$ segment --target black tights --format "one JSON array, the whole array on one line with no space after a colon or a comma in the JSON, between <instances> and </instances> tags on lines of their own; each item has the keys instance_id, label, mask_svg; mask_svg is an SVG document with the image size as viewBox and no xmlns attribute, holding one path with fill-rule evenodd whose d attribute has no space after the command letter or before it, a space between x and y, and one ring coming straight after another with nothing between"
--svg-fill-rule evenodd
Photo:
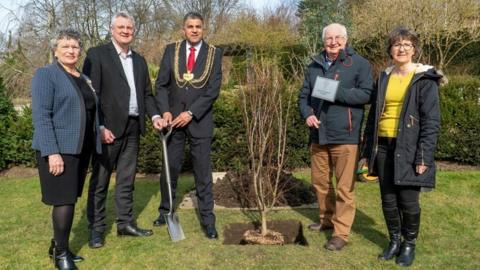
<instances>
[{"instance_id":1,"label":"black tights","mask_svg":"<svg viewBox=\"0 0 480 270\"><path fill-rule=\"evenodd\" d=\"M377 171L379 177L382 205L383 210L390 211L396 210L400 212L412 214L418 214L420 211L419 199L420 187L412 186L405 186L395 185L394 180L394 161L395 139L380 139L379 142L376 160Z\"/></svg>"},{"instance_id":2,"label":"black tights","mask_svg":"<svg viewBox=\"0 0 480 270\"><path fill-rule=\"evenodd\" d=\"M54 239L56 243L56 248L59 253L68 249L69 237L73 221L75 204L68 204L66 205L61 205L53 206L52 213L52 219L54 234Z\"/></svg>"}]
</instances>

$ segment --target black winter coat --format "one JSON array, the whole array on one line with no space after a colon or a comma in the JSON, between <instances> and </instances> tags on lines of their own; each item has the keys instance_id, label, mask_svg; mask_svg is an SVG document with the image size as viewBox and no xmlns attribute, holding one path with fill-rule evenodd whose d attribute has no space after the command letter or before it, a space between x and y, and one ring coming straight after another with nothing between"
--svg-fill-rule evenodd
<instances>
[{"instance_id":1,"label":"black winter coat","mask_svg":"<svg viewBox=\"0 0 480 270\"><path fill-rule=\"evenodd\" d=\"M325 59L325 51L314 57L305 72L305 79L299 94L299 98L298 103L301 115L305 119L312 115L316 115L321 122L319 129L314 128L310 128L310 142L322 145L331 144L358 144L360 141L360 131L364 114L364 105L369 103L373 89L373 83L371 67L367 60L359 55L350 47L346 47L329 67ZM334 103L313 97L311 94L316 80L317 76L333 79L340 81L339 86Z\"/></svg>"},{"instance_id":2,"label":"black winter coat","mask_svg":"<svg viewBox=\"0 0 480 270\"><path fill-rule=\"evenodd\" d=\"M440 126L440 115L438 85L442 76L436 73L432 66L417 64L416 71L406 93L398 125L398 130L394 155L394 181L396 185L406 185L426 187L431 188L435 187L435 166L434 157ZM376 175L375 161L378 148L378 124L384 109L386 89L393 67L389 67L380 75L369 113L366 128L364 134L364 143L361 154L362 159L367 157L370 175ZM415 171L415 167L422 164L428 166L427 171L419 176Z\"/></svg>"}]
</instances>

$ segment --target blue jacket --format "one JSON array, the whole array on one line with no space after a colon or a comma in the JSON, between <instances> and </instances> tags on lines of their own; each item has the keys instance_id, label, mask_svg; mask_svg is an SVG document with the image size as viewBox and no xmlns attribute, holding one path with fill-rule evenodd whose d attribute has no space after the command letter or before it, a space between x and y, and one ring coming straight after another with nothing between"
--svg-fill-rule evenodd
<instances>
[{"instance_id":1,"label":"blue jacket","mask_svg":"<svg viewBox=\"0 0 480 270\"><path fill-rule=\"evenodd\" d=\"M305 79L299 94L299 98L298 103L301 115L305 119L312 115L316 115L321 122L319 129L314 128L310 128L310 143L314 143L322 145L333 144L358 144L360 140L360 129L362 124L364 111L364 104L369 103L371 94L373 90L373 83L371 67L367 60L359 55L350 47L346 47L329 67L325 59L325 50L317 56L312 58L312 62L308 66L305 72ZM335 98L335 102L331 102L316 98L311 95L316 80L318 76L326 78L334 79L339 81L339 87Z\"/></svg>"},{"instance_id":2,"label":"blue jacket","mask_svg":"<svg viewBox=\"0 0 480 270\"><path fill-rule=\"evenodd\" d=\"M80 154L82 149L85 130L86 114L84 101L82 95L72 79L67 76L58 63L54 63L37 69L32 80L31 93L32 91L32 112L33 116L34 132L32 144L33 149L40 151L42 157L57 153L66 154ZM96 139L96 149L97 153L101 153L101 146L99 128L98 113L96 113L95 127ZM89 79L83 75L85 80Z\"/></svg>"}]
</instances>

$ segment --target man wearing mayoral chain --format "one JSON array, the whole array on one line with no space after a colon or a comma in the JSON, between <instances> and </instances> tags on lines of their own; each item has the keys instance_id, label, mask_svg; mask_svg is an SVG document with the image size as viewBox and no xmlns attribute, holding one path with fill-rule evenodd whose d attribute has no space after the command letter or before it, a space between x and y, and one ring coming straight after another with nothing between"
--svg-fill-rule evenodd
<instances>
[{"instance_id":1,"label":"man wearing mayoral chain","mask_svg":"<svg viewBox=\"0 0 480 270\"><path fill-rule=\"evenodd\" d=\"M219 94L222 79L221 64L222 53L219 49L206 43L203 39L204 22L202 16L194 11L185 15L183 22L183 31L185 40L167 45L161 62L158 76L156 80L156 102L161 115L153 117L154 128L160 129L167 125L171 127L173 131L167 141L167 145L173 197L175 198L175 192L184 157L185 144L188 138L190 145L190 154L192 161L200 221L207 237L211 239L219 238L215 226L215 216L213 212L214 206L212 188L213 184L210 154L213 134L213 104ZM164 172L160 178L161 200L159 208L159 216L154 222L154 226L160 226L165 224L164 214L168 213L170 209L168 189Z\"/></svg>"}]
</instances>

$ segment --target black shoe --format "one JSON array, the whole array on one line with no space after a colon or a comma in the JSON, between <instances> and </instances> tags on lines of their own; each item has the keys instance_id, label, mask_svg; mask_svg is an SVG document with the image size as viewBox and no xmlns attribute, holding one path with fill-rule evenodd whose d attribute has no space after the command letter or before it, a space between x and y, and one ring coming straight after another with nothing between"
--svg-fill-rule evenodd
<instances>
[{"instance_id":1,"label":"black shoe","mask_svg":"<svg viewBox=\"0 0 480 270\"><path fill-rule=\"evenodd\" d=\"M90 248L100 248L104 246L104 244L103 233L97 231L93 229L89 231L91 232L90 233L89 240L88 244Z\"/></svg>"},{"instance_id":2,"label":"black shoe","mask_svg":"<svg viewBox=\"0 0 480 270\"><path fill-rule=\"evenodd\" d=\"M163 214L160 214L157 219L153 222L153 226L160 227L158 226L162 226L166 224L166 222L165 218Z\"/></svg>"},{"instance_id":3,"label":"black shoe","mask_svg":"<svg viewBox=\"0 0 480 270\"><path fill-rule=\"evenodd\" d=\"M401 244L400 235L398 234L394 235L393 234L390 238L390 241L388 247L383 250L383 251L378 257L379 260L388 260L392 259L399 254Z\"/></svg>"},{"instance_id":4,"label":"black shoe","mask_svg":"<svg viewBox=\"0 0 480 270\"><path fill-rule=\"evenodd\" d=\"M410 266L413 262L415 258L415 242L404 241L401 246L399 254L396 260L396 263L401 266L406 267Z\"/></svg>"},{"instance_id":5,"label":"black shoe","mask_svg":"<svg viewBox=\"0 0 480 270\"><path fill-rule=\"evenodd\" d=\"M134 225L129 224L123 228L119 229L117 229L117 235L120 236L125 236L144 237L154 235L152 230L141 229Z\"/></svg>"},{"instance_id":6,"label":"black shoe","mask_svg":"<svg viewBox=\"0 0 480 270\"><path fill-rule=\"evenodd\" d=\"M54 259L55 267L60 270L77 270L77 268L69 253L67 251L63 251L63 252L55 254Z\"/></svg>"},{"instance_id":7,"label":"black shoe","mask_svg":"<svg viewBox=\"0 0 480 270\"><path fill-rule=\"evenodd\" d=\"M207 238L212 239L218 239L218 233L215 227L215 225L209 225L205 226L205 233L207 237Z\"/></svg>"},{"instance_id":8,"label":"black shoe","mask_svg":"<svg viewBox=\"0 0 480 270\"><path fill-rule=\"evenodd\" d=\"M74 262L76 262L76 263L84 261L84 258L80 256L73 254L68 248L67 251ZM53 254L56 242L55 244L55 242L53 238L51 241L51 246L49 247L48 254L50 258L53 258Z\"/></svg>"}]
</instances>

